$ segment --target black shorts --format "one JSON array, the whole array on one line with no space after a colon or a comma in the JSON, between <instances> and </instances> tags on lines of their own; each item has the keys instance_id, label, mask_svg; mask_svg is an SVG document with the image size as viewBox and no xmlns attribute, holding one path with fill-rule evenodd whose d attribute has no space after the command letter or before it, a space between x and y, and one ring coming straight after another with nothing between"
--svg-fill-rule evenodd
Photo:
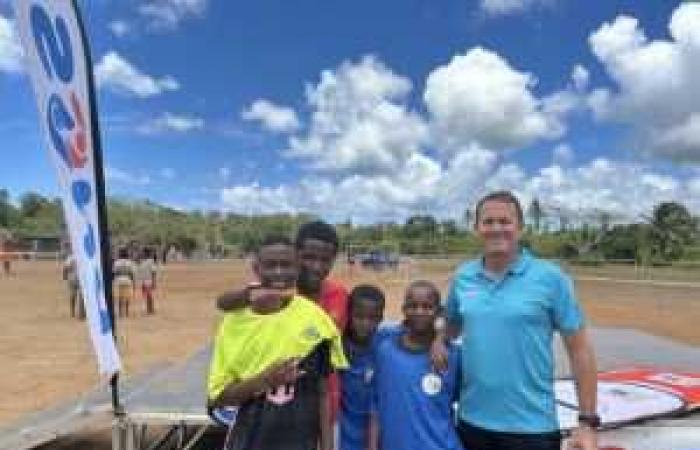
<instances>
[{"instance_id":1,"label":"black shorts","mask_svg":"<svg viewBox=\"0 0 700 450\"><path fill-rule=\"evenodd\" d=\"M547 433L513 433L493 431L477 427L460 420L457 427L458 434L465 449L472 450L560 450L562 438L559 431Z\"/></svg>"}]
</instances>

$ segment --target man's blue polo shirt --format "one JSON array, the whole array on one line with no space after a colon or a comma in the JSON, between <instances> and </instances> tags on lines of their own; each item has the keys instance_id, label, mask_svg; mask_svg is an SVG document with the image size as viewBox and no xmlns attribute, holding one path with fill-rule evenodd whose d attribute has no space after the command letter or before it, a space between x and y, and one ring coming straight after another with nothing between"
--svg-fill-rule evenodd
<instances>
[{"instance_id":1,"label":"man's blue polo shirt","mask_svg":"<svg viewBox=\"0 0 700 450\"><path fill-rule=\"evenodd\" d=\"M452 282L447 300L447 317L450 323L461 326L463 335L462 356L463 385L460 393L459 418L475 426L495 431L529 433L555 432L558 428L553 389L554 369L552 342L555 329L568 336L583 328L584 319L574 295L572 281L557 265L536 258L526 251L521 251L517 260L510 265L500 280L493 280L485 270L482 259L467 262L458 269Z\"/></svg>"}]
</instances>

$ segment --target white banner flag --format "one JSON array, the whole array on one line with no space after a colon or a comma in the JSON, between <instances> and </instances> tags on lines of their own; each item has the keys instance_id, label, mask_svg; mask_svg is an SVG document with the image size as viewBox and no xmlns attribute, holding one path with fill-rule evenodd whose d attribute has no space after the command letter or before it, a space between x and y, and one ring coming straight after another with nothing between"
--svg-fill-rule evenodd
<instances>
[{"instance_id":1,"label":"white banner flag","mask_svg":"<svg viewBox=\"0 0 700 450\"><path fill-rule=\"evenodd\" d=\"M57 171L63 202L64 213L78 270L80 284L85 304L87 319L101 375L111 376L120 370L120 361L113 337L112 324L105 299L105 279L102 261L102 239L99 223L97 186L102 186L102 180L96 185L96 143L97 117L91 106L91 97L94 93L86 43L83 38L77 5L71 0L15 0L16 21L24 51L27 70L30 74L38 106L40 123L48 149Z\"/></svg>"}]
</instances>

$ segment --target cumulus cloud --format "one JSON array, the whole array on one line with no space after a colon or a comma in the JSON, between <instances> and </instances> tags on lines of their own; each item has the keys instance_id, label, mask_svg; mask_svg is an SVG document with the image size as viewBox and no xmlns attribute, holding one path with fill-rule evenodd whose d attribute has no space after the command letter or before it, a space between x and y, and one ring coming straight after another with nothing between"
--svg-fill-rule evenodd
<instances>
[{"instance_id":1,"label":"cumulus cloud","mask_svg":"<svg viewBox=\"0 0 700 450\"><path fill-rule=\"evenodd\" d=\"M139 6L138 11L148 22L150 28L158 30L170 30L178 27L182 21L191 18L202 17L206 12L208 5L208 0L148 0Z\"/></svg>"},{"instance_id":2,"label":"cumulus cloud","mask_svg":"<svg viewBox=\"0 0 700 450\"><path fill-rule=\"evenodd\" d=\"M117 93L135 96L141 98L156 96L168 91L178 90L180 87L179 83L171 76L167 76L160 78L155 78L142 72L124 58L114 51L111 51L104 55L95 68L95 77L98 86L105 88Z\"/></svg>"},{"instance_id":3,"label":"cumulus cloud","mask_svg":"<svg viewBox=\"0 0 700 450\"><path fill-rule=\"evenodd\" d=\"M504 59L494 52L476 47L461 55L454 56L450 62L433 70L428 77L424 97L431 120L434 138L445 151L452 152L475 141L485 147L498 150L523 147L539 139L553 139L562 136L565 130L564 116L576 106L576 96L563 91L539 100L532 91L536 83L535 77L531 74L514 69Z\"/></svg>"},{"instance_id":4,"label":"cumulus cloud","mask_svg":"<svg viewBox=\"0 0 700 450\"><path fill-rule=\"evenodd\" d=\"M273 132L286 133L296 131L300 126L300 122L294 110L290 108L277 105L265 99L258 99L252 103L250 107L241 112L241 116L244 120L255 121L259 121L265 129Z\"/></svg>"},{"instance_id":5,"label":"cumulus cloud","mask_svg":"<svg viewBox=\"0 0 700 450\"><path fill-rule=\"evenodd\" d=\"M315 85L308 85L306 89L307 102L312 111L309 128L306 134L292 137L286 155L307 160L313 169L329 171L352 171L365 173L394 171L421 149L428 136L426 123L419 115L409 110L405 102L412 87L408 79L394 73L375 57L365 56L358 62L345 62L336 70L323 70L320 81Z\"/></svg>"},{"instance_id":6,"label":"cumulus cloud","mask_svg":"<svg viewBox=\"0 0 700 450\"><path fill-rule=\"evenodd\" d=\"M147 135L166 133L172 132L177 133L186 133L203 129L205 125L204 119L189 115L174 114L169 112L165 112L160 116L145 123L136 128L139 133Z\"/></svg>"},{"instance_id":7,"label":"cumulus cloud","mask_svg":"<svg viewBox=\"0 0 700 450\"><path fill-rule=\"evenodd\" d=\"M13 21L0 15L0 71L12 73L18 73L23 70L22 59L22 50L19 44L19 38Z\"/></svg>"},{"instance_id":8,"label":"cumulus cloud","mask_svg":"<svg viewBox=\"0 0 700 450\"><path fill-rule=\"evenodd\" d=\"M687 2L679 5L673 13L669 22L670 40L649 40L635 18L628 16L619 16L613 22L604 24L588 38L592 50L616 85L616 89L600 88L595 90L589 98L588 102L597 118L606 121L615 121L630 124L635 130L640 149L680 160L699 162L700 158L700 141L698 137L700 110L700 85L696 82L700 67L700 3Z\"/></svg>"},{"instance_id":9,"label":"cumulus cloud","mask_svg":"<svg viewBox=\"0 0 700 450\"><path fill-rule=\"evenodd\" d=\"M498 163L497 153L478 148L473 148L462 153L443 165L428 157L415 154L398 173L369 175L353 174L337 180L321 177L308 177L295 184L264 187L256 183L227 187L220 192L220 199L225 209L243 213L312 212L333 220L351 220L365 223L388 220L402 221L419 212L432 214L439 218L461 218L466 208L473 208L476 201L488 191L507 189L516 193L526 207L536 197L551 218L565 216L573 223L596 223L605 211L615 222L632 222L641 220L659 203L665 201L680 201L696 214L700 214L700 176L684 181L656 171L652 167L600 158L578 167L566 167L554 163L529 175L516 163Z\"/></svg>"}]
</instances>

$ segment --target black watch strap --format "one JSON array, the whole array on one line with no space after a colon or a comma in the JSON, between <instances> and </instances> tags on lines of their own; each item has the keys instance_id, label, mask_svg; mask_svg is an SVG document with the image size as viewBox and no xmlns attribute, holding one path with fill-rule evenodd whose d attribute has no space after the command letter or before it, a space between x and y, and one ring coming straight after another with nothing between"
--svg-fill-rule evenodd
<instances>
[{"instance_id":1,"label":"black watch strap","mask_svg":"<svg viewBox=\"0 0 700 450\"><path fill-rule=\"evenodd\" d=\"M591 428L596 429L601 426L601 419L599 415L595 414L582 414L584 413L578 415L578 422L587 426Z\"/></svg>"}]
</instances>

